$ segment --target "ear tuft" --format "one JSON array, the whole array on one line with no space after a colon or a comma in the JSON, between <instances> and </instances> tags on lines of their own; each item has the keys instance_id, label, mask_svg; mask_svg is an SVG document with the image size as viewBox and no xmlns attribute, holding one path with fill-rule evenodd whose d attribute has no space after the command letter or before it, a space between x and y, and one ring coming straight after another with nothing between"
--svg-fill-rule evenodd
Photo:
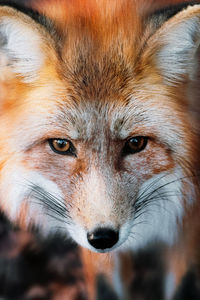
<instances>
[{"instance_id":1,"label":"ear tuft","mask_svg":"<svg viewBox=\"0 0 200 300\"><path fill-rule=\"evenodd\" d=\"M178 83L186 78L192 79L196 73L197 67L197 56L200 43L200 5L196 5L187 9L179 13L171 19L162 25L162 26L154 35L150 42L149 47L153 46L155 50L156 47L156 54L155 59L156 65L169 85L173 85Z\"/></svg>"},{"instance_id":2,"label":"ear tuft","mask_svg":"<svg viewBox=\"0 0 200 300\"><path fill-rule=\"evenodd\" d=\"M25 82L30 82L36 79L38 75L38 72L42 65L44 61L44 55L42 49L42 39L40 33L38 29L39 26L30 18L18 12L13 9L2 7L4 8L0 8L0 68L4 68L6 64L10 68L12 72L19 76L23 77Z\"/></svg>"}]
</instances>

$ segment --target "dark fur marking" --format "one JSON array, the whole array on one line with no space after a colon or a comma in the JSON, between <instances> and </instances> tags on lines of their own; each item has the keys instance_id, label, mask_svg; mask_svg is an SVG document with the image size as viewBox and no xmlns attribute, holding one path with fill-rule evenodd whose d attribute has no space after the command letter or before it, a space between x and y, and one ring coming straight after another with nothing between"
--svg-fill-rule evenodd
<instances>
[{"instance_id":1,"label":"dark fur marking","mask_svg":"<svg viewBox=\"0 0 200 300\"><path fill-rule=\"evenodd\" d=\"M180 3L180 4L168 6L160 9L156 11L152 14L152 17L157 17L155 18L162 17L166 20L164 21L166 21L174 16L181 11L185 9L189 6L193 6L200 3L196 1L192 1L190 2Z\"/></svg>"}]
</instances>

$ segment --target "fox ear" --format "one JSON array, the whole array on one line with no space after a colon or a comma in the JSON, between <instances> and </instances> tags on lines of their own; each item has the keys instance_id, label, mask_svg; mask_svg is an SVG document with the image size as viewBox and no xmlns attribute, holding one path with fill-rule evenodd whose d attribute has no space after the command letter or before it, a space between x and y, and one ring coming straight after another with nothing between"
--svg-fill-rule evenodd
<instances>
[{"instance_id":1,"label":"fox ear","mask_svg":"<svg viewBox=\"0 0 200 300\"><path fill-rule=\"evenodd\" d=\"M0 81L8 70L10 74L22 77L25 82L30 82L34 80L37 76L39 70L43 64L45 59L43 46L44 34L42 27L30 17L25 14L14 9L3 5L0 9Z\"/></svg>"},{"instance_id":2,"label":"fox ear","mask_svg":"<svg viewBox=\"0 0 200 300\"><path fill-rule=\"evenodd\" d=\"M164 23L161 27L150 39L148 44L148 48L153 49L155 54L153 57L153 63L160 71L162 75L168 84L173 85L187 78L192 79L197 71L198 57L198 51L200 43L200 5L194 5L180 12L176 15Z\"/></svg>"}]
</instances>

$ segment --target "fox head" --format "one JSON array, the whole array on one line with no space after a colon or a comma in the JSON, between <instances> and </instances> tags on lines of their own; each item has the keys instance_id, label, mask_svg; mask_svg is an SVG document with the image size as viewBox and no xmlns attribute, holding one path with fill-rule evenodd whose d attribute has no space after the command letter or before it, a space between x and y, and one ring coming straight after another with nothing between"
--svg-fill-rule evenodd
<instances>
[{"instance_id":1,"label":"fox head","mask_svg":"<svg viewBox=\"0 0 200 300\"><path fill-rule=\"evenodd\" d=\"M69 236L79 244L94 251L105 252L126 247L138 248L157 239L172 245L177 235L177 226L181 221L189 205L193 200L193 175L196 151L196 136L189 112L191 94L190 88L196 78L200 35L200 4L182 10L176 14L171 10L161 11L144 18L136 10L134 1L118 1L117 5L103 1L89 1L82 1L82 6L72 7L62 26L58 26L46 17L34 12L2 3L0 7L0 208L9 218L25 228L37 225L44 233L60 231Z\"/></svg>"}]
</instances>

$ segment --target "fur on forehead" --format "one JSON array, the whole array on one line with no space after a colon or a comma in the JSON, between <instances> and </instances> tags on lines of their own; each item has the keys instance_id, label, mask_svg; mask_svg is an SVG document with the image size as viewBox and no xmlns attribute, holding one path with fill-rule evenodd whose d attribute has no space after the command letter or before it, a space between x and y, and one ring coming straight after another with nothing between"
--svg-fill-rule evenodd
<instances>
[{"instance_id":1,"label":"fur on forehead","mask_svg":"<svg viewBox=\"0 0 200 300\"><path fill-rule=\"evenodd\" d=\"M66 106L62 105L61 112L59 116L59 120L61 124L67 124L69 135L72 139L85 141L89 140L94 141L95 137L101 134L101 138L110 138L114 140L125 140L134 135L144 135L154 137L167 146L179 147L183 142L185 130L186 132L187 124L186 117L179 115L181 107L176 111L174 109L174 114L170 115L171 108L167 96L164 100L162 104L158 107L156 100L150 100L143 101L132 96L127 102L113 101L102 102L94 101L85 101L75 105ZM183 139L177 138L180 134L182 132ZM167 135L165 134L166 130L169 131Z\"/></svg>"},{"instance_id":2,"label":"fur on forehead","mask_svg":"<svg viewBox=\"0 0 200 300\"><path fill-rule=\"evenodd\" d=\"M37 10L43 13L60 22L60 26L64 27L66 25L78 23L83 25L85 21L91 23L93 28L99 27L99 23L107 21L108 29L115 17L117 18L119 23L125 21L127 14L135 15L131 22L137 24L138 20L137 18L139 10L138 7L138 2L134 0L117 0L119 1L111 0L110 1L104 0L45 0L41 0L40 3L35 2L33 5ZM153 1L148 0L151 4L147 4L147 1L142 0L139 2L142 3L143 11L150 7L152 3Z\"/></svg>"},{"instance_id":3,"label":"fur on forehead","mask_svg":"<svg viewBox=\"0 0 200 300\"><path fill-rule=\"evenodd\" d=\"M80 5L78 12L73 14L64 24L62 49L59 50L62 57L62 73L67 81L71 90L75 91L79 99L93 99L97 97L102 99L113 94L130 93L128 89L128 84L136 78L148 77L169 85L173 86L180 82L182 78L192 78L194 68L196 61L196 52L198 48L199 32L198 5L186 9L174 16L169 11L169 21L167 15L163 13L153 15L145 20L139 13L133 9L128 10L125 4L121 10L114 10L107 21L105 11L100 13L98 4L95 8L96 15L89 14L92 10L89 4L88 14L82 11L83 7ZM87 4L91 1L82 1ZM129 1L133 5L134 1ZM137 22L134 21L136 16Z\"/></svg>"}]
</instances>

